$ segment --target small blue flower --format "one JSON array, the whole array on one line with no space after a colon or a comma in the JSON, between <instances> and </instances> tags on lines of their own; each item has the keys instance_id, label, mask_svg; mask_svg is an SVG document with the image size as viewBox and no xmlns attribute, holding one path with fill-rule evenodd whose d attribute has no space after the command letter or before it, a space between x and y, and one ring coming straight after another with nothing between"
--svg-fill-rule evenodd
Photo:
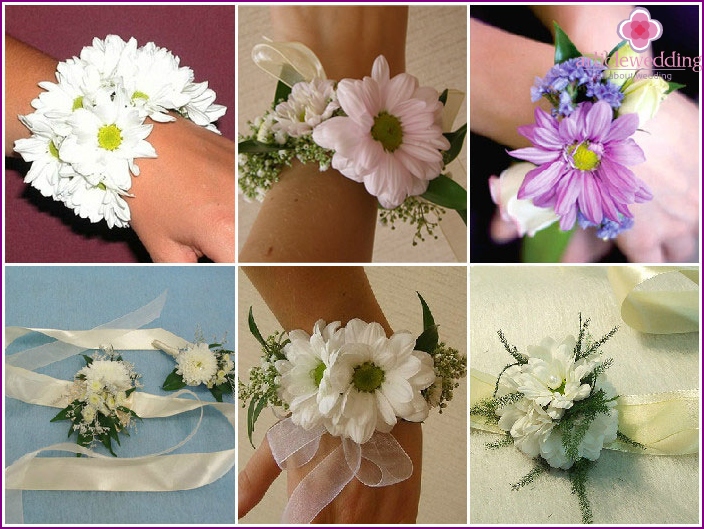
<instances>
[{"instance_id":1,"label":"small blue flower","mask_svg":"<svg viewBox=\"0 0 704 529\"><path fill-rule=\"evenodd\" d=\"M605 217L604 217L599 225L596 235L602 239L614 239L622 232L632 228L634 222L634 218L619 215L619 221L617 222ZM585 229L591 227L597 226L597 224L591 222L579 211L577 215L577 220L581 228Z\"/></svg>"}]
</instances>

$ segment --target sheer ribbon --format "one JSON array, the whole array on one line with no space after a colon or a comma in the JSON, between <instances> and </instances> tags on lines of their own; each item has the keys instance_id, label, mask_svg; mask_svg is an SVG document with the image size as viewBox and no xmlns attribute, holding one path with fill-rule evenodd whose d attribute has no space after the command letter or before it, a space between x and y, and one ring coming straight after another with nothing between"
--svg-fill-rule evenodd
<instances>
[{"instance_id":1,"label":"sheer ribbon","mask_svg":"<svg viewBox=\"0 0 704 529\"><path fill-rule=\"evenodd\" d=\"M699 330L699 312L700 302L698 289L686 290L665 290L649 291L645 284L658 277L667 274L680 274L699 286L699 269L695 267L680 268L663 266L644 266L632 265L608 268L608 276L621 308L621 315L624 322L638 331L657 334L695 332Z\"/></svg>"},{"instance_id":2,"label":"sheer ribbon","mask_svg":"<svg viewBox=\"0 0 704 529\"><path fill-rule=\"evenodd\" d=\"M391 434L376 432L367 443L360 445L346 438L341 438L341 444L328 453L298 485L291 495L282 517L282 523L299 524L309 524L320 511L333 501L345 486L355 478L369 487L381 487L401 482L412 476L413 468L411 459ZM299 467L309 463L318 452L322 435L326 433L326 429L322 426L309 431L297 426L289 418L281 421L272 427L266 434L274 459L282 469Z\"/></svg>"},{"instance_id":3,"label":"sheer ribbon","mask_svg":"<svg viewBox=\"0 0 704 529\"><path fill-rule=\"evenodd\" d=\"M235 431L235 404L200 401L194 393L184 390L168 397L154 395L138 391L131 395L129 406L143 419L173 416L195 410L200 410L200 416L194 428L181 442L160 452L140 457L116 458L100 454L74 443L59 443L24 455L5 469L6 519L7 523L22 523L22 490L176 491L197 488L218 480L235 466L234 434L232 449L206 453L170 454L191 440L200 427L205 406L219 410ZM7 344L29 332L38 332L57 339L57 341L5 357L5 395L31 404L62 408L67 405L65 394L72 382L58 379L31 371L85 351L109 344L120 350L151 350L153 339L159 339L175 347L183 347L187 341L163 329L136 329L158 318L165 300L165 293L151 303L123 317L88 331L67 331L55 329L6 328ZM81 453L89 457L37 457L47 451L61 451L73 454ZM196 399L182 397L188 394Z\"/></svg>"},{"instance_id":4,"label":"sheer ribbon","mask_svg":"<svg viewBox=\"0 0 704 529\"><path fill-rule=\"evenodd\" d=\"M619 414L619 430L634 441L646 447L645 454L654 455L681 455L698 453L699 445L699 392L694 390L684 390L655 394L620 396L617 401L617 407ZM492 397L497 378L471 368L470 373L470 406L474 406L482 400ZM470 423L471 428L494 433L503 434L507 433L495 424L487 423L483 417L471 416ZM641 448L616 440L603 448L628 452L643 453Z\"/></svg>"}]
</instances>

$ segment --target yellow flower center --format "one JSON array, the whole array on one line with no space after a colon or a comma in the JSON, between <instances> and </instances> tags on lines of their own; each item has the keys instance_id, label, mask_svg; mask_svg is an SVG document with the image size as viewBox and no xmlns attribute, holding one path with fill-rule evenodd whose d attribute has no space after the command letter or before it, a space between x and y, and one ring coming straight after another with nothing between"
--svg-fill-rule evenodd
<instances>
[{"instance_id":1,"label":"yellow flower center","mask_svg":"<svg viewBox=\"0 0 704 529\"><path fill-rule=\"evenodd\" d=\"M321 381L323 377L324 372L326 368L325 364L321 361L310 373L315 383L316 387L319 387Z\"/></svg>"},{"instance_id":2,"label":"yellow flower center","mask_svg":"<svg viewBox=\"0 0 704 529\"><path fill-rule=\"evenodd\" d=\"M54 158L59 159L59 151L53 141L50 141L48 145L48 150L49 152Z\"/></svg>"},{"instance_id":3,"label":"yellow flower center","mask_svg":"<svg viewBox=\"0 0 704 529\"><path fill-rule=\"evenodd\" d=\"M381 386L385 378L383 370L371 362L365 362L354 369L352 380L354 387L361 392L373 392Z\"/></svg>"},{"instance_id":4,"label":"yellow flower center","mask_svg":"<svg viewBox=\"0 0 704 529\"><path fill-rule=\"evenodd\" d=\"M145 93L140 91L135 91L132 95L131 100L140 99L148 100L149 96Z\"/></svg>"},{"instance_id":5,"label":"yellow flower center","mask_svg":"<svg viewBox=\"0 0 704 529\"><path fill-rule=\"evenodd\" d=\"M114 124L109 125L105 125L98 130L98 145L103 149L111 151L116 150L121 144L123 139L121 134L122 130Z\"/></svg>"},{"instance_id":6,"label":"yellow flower center","mask_svg":"<svg viewBox=\"0 0 704 529\"><path fill-rule=\"evenodd\" d=\"M79 96L74 99L72 107L72 111L83 108L83 96Z\"/></svg>"},{"instance_id":7,"label":"yellow flower center","mask_svg":"<svg viewBox=\"0 0 704 529\"><path fill-rule=\"evenodd\" d=\"M581 170L590 171L594 169L598 166L600 159L596 153L588 148L586 142L582 142L576 148L572 147L572 158L574 167Z\"/></svg>"},{"instance_id":8,"label":"yellow flower center","mask_svg":"<svg viewBox=\"0 0 704 529\"><path fill-rule=\"evenodd\" d=\"M373 139L381 143L385 150L389 152L393 152L402 144L403 136L403 132L400 120L396 117L384 111L383 111L374 119L374 124L371 129L371 135Z\"/></svg>"}]
</instances>

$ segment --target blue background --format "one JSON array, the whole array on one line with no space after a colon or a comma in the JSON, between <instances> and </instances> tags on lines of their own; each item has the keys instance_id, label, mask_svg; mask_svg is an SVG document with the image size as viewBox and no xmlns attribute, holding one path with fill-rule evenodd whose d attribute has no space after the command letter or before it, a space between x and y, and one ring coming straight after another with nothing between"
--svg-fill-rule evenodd
<instances>
[{"instance_id":1,"label":"blue background","mask_svg":"<svg viewBox=\"0 0 704 529\"><path fill-rule=\"evenodd\" d=\"M226 334L227 348L234 349L235 331L235 270L232 266L197 266L43 267L5 266L5 325L67 329L89 329L129 313L149 302L168 289L168 295L161 317L146 327L162 327L192 342L199 325L206 340L222 340ZM144 493L112 492L24 491L24 522L38 524L97 524L232 524L235 520L234 468L215 483L190 491ZM66 440L69 426L69 421L49 423L59 409L27 404L7 398L4 411L5 464L9 465L24 454ZM171 447L188 435L197 422L200 412L192 411L175 417L143 420L128 437L123 436L116 452L119 457L146 455ZM207 407L200 429L193 439L174 453L206 452L231 449L235 443L233 430L221 414ZM175 366L173 359L160 351L127 351L122 354L141 374L142 391L157 394L170 394L160 389L164 379ZM85 364L81 356L74 356L36 371L68 380ZM16 341L5 351L8 355L51 340L39 334L33 333ZM214 400L207 389L201 388L195 391L202 400ZM226 396L225 400L234 404L232 396ZM44 454L74 457L67 454Z\"/></svg>"}]
</instances>

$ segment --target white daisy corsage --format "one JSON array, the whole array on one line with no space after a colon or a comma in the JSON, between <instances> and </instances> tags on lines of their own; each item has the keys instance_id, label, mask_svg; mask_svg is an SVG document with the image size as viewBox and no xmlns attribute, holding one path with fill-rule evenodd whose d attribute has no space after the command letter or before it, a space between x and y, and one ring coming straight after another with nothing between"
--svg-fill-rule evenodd
<instances>
[{"instance_id":1,"label":"white daisy corsage","mask_svg":"<svg viewBox=\"0 0 704 529\"><path fill-rule=\"evenodd\" d=\"M382 224L402 220L416 225L415 245L417 239L423 240L423 231L430 236L445 208L456 209L466 222L466 191L444 173L446 166L460 153L466 133L466 124L453 132L443 131L444 113L447 107L448 89L440 95L434 88L420 86L418 79L406 72L391 77L387 60L381 54L374 62L370 78L333 81L325 79L322 65L307 69L317 76L293 83L285 79L289 64L283 66L273 108L249 123L250 134L240 136L238 148L239 186L246 198L260 200L278 179L280 172L296 158L303 163L317 163L323 172L331 166L351 180L363 183L367 191L379 200ZM271 43L263 46L285 50L292 43ZM316 62L315 54L296 42L297 47L305 48L307 57ZM459 92L452 91L453 100Z\"/></svg>"},{"instance_id":2,"label":"white daisy corsage","mask_svg":"<svg viewBox=\"0 0 704 529\"><path fill-rule=\"evenodd\" d=\"M247 409L247 426L250 443L256 421L264 408L269 407L287 416L272 427L266 436L274 458L281 468L297 467L309 462L318 451L320 439L326 433L340 439L340 444L294 490L281 520L286 523L309 523L353 478L370 487L383 487L404 481L413 474L413 462L391 432L399 420L422 422L427 418L432 407L443 409L452 398L459 379L466 376L466 357L439 341L437 327L426 303L418 293L423 309L424 331L417 337L407 331L397 332L388 337L380 323L352 319L343 327L340 322L317 321L311 334L302 330L274 334L266 339L261 336L250 309L249 322L250 330L262 346L261 365L250 370L248 383L239 380L238 397ZM325 469L336 468L333 474Z\"/></svg>"},{"instance_id":3,"label":"white daisy corsage","mask_svg":"<svg viewBox=\"0 0 704 529\"><path fill-rule=\"evenodd\" d=\"M172 111L214 132L218 132L214 122L225 113L226 107L214 103L216 93L207 87L207 82L195 83L193 70L179 65L179 57L151 42L138 48L136 39L131 38L126 42L116 35L109 35L103 40L97 38L77 56L57 64L56 83L46 81L38 84L44 91L32 103L35 112L18 118L32 133L30 138L17 140L13 149L32 165L24 179L44 195L62 202L79 216L95 222L105 219L109 227L128 227L131 218L129 207L124 197L130 197L131 175L139 176L138 158L157 158L157 153L147 139L154 125L145 122L148 117L154 124L174 121Z\"/></svg>"}]
</instances>

